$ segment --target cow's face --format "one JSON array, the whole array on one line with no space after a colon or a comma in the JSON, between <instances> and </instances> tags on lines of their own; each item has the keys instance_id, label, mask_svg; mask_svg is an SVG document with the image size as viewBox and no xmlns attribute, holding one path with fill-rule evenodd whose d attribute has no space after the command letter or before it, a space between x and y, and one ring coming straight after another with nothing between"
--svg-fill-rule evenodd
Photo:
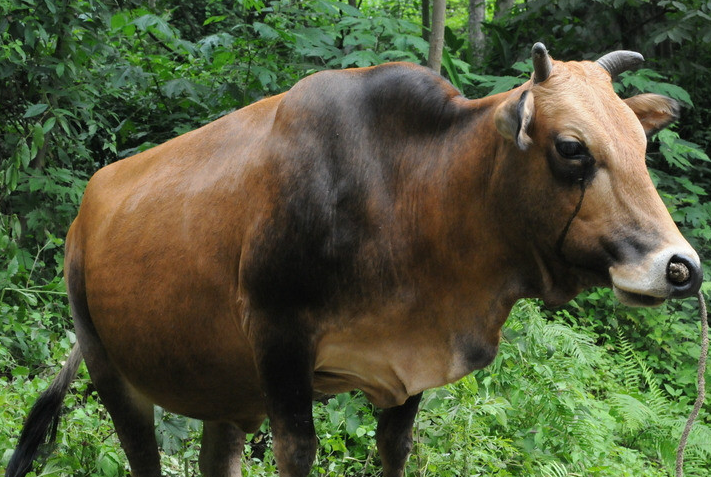
<instances>
[{"instance_id":1,"label":"cow's face","mask_svg":"<svg viewBox=\"0 0 711 477\"><path fill-rule=\"evenodd\" d=\"M652 184L645 163L647 137L674 121L678 107L674 101L663 96L644 94L622 101L612 89L611 78L617 71L608 71L605 62L551 62L546 53L542 65L536 63L536 50L534 46L535 78L500 106L496 115L497 128L522 154L515 154L520 172L517 187L526 200L519 214L530 231L531 246L547 290L545 294L552 301L564 301L581 289L593 285L611 285L621 302L632 305L655 305L667 298L688 296L698 291L702 275L698 255L681 235Z\"/></svg>"}]
</instances>

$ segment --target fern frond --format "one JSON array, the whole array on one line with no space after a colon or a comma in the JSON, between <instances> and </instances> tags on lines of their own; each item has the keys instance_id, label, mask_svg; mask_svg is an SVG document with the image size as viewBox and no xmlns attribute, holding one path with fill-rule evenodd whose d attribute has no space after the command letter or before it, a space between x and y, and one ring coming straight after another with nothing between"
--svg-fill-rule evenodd
<instances>
[{"instance_id":1,"label":"fern frond","mask_svg":"<svg viewBox=\"0 0 711 477\"><path fill-rule=\"evenodd\" d=\"M592 414L586 410L579 410L576 414L576 418L569 429L570 435L575 438L579 446L588 449L605 449L609 448L611 435L611 429L614 425L613 419L608 415L604 416Z\"/></svg>"},{"instance_id":2,"label":"fern frond","mask_svg":"<svg viewBox=\"0 0 711 477\"><path fill-rule=\"evenodd\" d=\"M648 390L646 394L648 404L654 411L658 415L668 414L668 405L666 396L661 389L661 387L654 373L645 362L641 359L637 353L633 353L643 378Z\"/></svg>"},{"instance_id":3,"label":"fern frond","mask_svg":"<svg viewBox=\"0 0 711 477\"><path fill-rule=\"evenodd\" d=\"M659 421L659 417L654 410L632 395L619 393L614 393L609 396L610 403L612 408L620 419L623 427L629 433L634 433L655 424Z\"/></svg>"},{"instance_id":4,"label":"fern frond","mask_svg":"<svg viewBox=\"0 0 711 477\"><path fill-rule=\"evenodd\" d=\"M620 356L624 359L621 365L621 370L623 374L624 382L624 386L628 389L639 389L640 381L640 374L638 368L638 362L636 353L632 345L622 333L621 329L618 329L617 344Z\"/></svg>"},{"instance_id":5,"label":"fern frond","mask_svg":"<svg viewBox=\"0 0 711 477\"><path fill-rule=\"evenodd\" d=\"M558 462L551 462L544 465L540 468L540 472L542 477L566 477L570 475L566 467L562 464Z\"/></svg>"},{"instance_id":6,"label":"fern frond","mask_svg":"<svg viewBox=\"0 0 711 477\"><path fill-rule=\"evenodd\" d=\"M701 422L696 422L693 427L689 435L687 446L687 453L701 455L706 459L711 459L711 427ZM669 426L674 440L678 440L686 424L686 418L670 418Z\"/></svg>"},{"instance_id":7,"label":"fern frond","mask_svg":"<svg viewBox=\"0 0 711 477\"><path fill-rule=\"evenodd\" d=\"M689 453L684 460L684 475L687 477L708 477L709 471L709 466L708 457L703 457L697 454Z\"/></svg>"},{"instance_id":8,"label":"fern frond","mask_svg":"<svg viewBox=\"0 0 711 477\"><path fill-rule=\"evenodd\" d=\"M565 325L558 323L546 323L541 332L541 339L557 344L563 353L575 357L581 364L592 365L600 361L601 357L600 351L595 345L594 339Z\"/></svg>"}]
</instances>

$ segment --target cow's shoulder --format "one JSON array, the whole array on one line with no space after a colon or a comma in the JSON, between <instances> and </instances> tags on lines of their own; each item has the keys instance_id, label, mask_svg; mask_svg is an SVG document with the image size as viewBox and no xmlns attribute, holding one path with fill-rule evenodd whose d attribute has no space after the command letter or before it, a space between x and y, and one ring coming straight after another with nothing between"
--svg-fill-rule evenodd
<instances>
[{"instance_id":1,"label":"cow's shoulder","mask_svg":"<svg viewBox=\"0 0 711 477\"><path fill-rule=\"evenodd\" d=\"M335 300L362 296L387 288L393 274L392 239L400 234L395 232L394 207L399 155L408 139L417 128L442 127L441 115L450 99L460 93L440 77L427 69L414 65L398 63L369 68L317 73L301 81L282 97L277 108L269 141L264 144L264 156L274 174L274 193L266 215L250 240L249 254L242 257L243 286L254 305L288 309L309 308L333 305Z\"/></svg>"}]
</instances>

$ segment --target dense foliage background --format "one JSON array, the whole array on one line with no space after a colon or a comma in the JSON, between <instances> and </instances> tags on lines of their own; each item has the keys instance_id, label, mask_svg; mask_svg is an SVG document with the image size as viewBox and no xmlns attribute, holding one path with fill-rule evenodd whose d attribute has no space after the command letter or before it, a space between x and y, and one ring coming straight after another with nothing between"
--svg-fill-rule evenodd
<instances>
[{"instance_id":1,"label":"dense foliage background","mask_svg":"<svg viewBox=\"0 0 711 477\"><path fill-rule=\"evenodd\" d=\"M428 47L420 3L397 0L274 0L117 1L101 0L0 0L0 469L7 464L28 409L56 373L74 341L62 277L63 238L79 204L87 179L100 167L192 129L265 96L283 91L314 70L371 65L394 59L425 63ZM699 320L693 299L653 309L631 309L617 305L608 290L593 290L562 309L548 310L533 301L519 302L506 326L500 354L493 365L453 385L426 393L415 429L415 445L407 475L472 476L664 476L671 475L676 444L695 395L696 360L699 354ZM530 46L542 40L556 59L593 59L610 50L622 48L640 51L648 58L644 69L622 75L616 87L623 96L650 91L673 96L685 105L681 121L650 143L648 161L651 173L675 220L709 266L711 165L707 153L711 139L711 1L702 0L664 1L626 0L484 1L483 38L472 49L469 16L483 1L449 1L442 72L470 98L505 90L528 79ZM127 462L84 369L69 395L56 446L37 475L126 475ZM373 440L376 411L358 393L338 396L315 406L320 449L313 475L379 475ZM200 423L159 411L155 420L168 475L196 475ZM689 442L685 475L705 476L711 468L711 405L706 405ZM267 425L250 439L245 460L245 476L274 475Z\"/></svg>"}]
</instances>

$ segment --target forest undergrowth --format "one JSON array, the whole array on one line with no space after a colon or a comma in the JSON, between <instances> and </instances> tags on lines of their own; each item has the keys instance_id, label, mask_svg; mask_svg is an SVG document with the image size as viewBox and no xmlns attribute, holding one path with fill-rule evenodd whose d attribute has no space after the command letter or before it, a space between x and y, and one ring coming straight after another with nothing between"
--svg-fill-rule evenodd
<instances>
[{"instance_id":1,"label":"forest undergrowth","mask_svg":"<svg viewBox=\"0 0 711 477\"><path fill-rule=\"evenodd\" d=\"M62 276L64 235L78 208L87 179L99 168L192 129L265 96L285 91L302 77L320 69L365 66L397 60L425 63L428 45L422 34L421 3L390 0L353 2L316 1L204 0L187 3L165 1L0 0L0 471L7 465L30 406L55 376L75 341ZM593 289L559 309L549 309L533 299L518 302L506 324L498 356L492 364L454 384L426 392L414 428L415 445L407 467L407 476L615 476L671 476L680 434L695 398L700 324L695 300L673 301L653 309L632 309L618 304L609 289ZM544 41L555 59L592 59L620 46L641 51L648 60L644 68L621 75L614 86L623 98L643 91L669 95L684 105L680 122L651 139L648 154L650 173L673 217L709 270L711 162L708 157L711 116L711 34L711 1L650 2L605 0L556 2L515 2L506 15L493 16L497 1L488 1L484 55L475 56L466 36L467 1L449 1L442 73L469 98L510 89L531 77L530 47L536 41ZM35 476L124 476L129 469L109 419L83 366L65 401L55 446L44 447ZM359 392L334 396L314 404L319 450L312 476L380 476L373 438L378 411ZM157 435L167 476L196 476L201 422L156 410ZM711 404L705 404L688 443L685 472L688 477L706 477L711 467ZM249 438L244 459L244 476L276 475L267 422ZM711 285L701 288L708 298Z\"/></svg>"}]
</instances>

